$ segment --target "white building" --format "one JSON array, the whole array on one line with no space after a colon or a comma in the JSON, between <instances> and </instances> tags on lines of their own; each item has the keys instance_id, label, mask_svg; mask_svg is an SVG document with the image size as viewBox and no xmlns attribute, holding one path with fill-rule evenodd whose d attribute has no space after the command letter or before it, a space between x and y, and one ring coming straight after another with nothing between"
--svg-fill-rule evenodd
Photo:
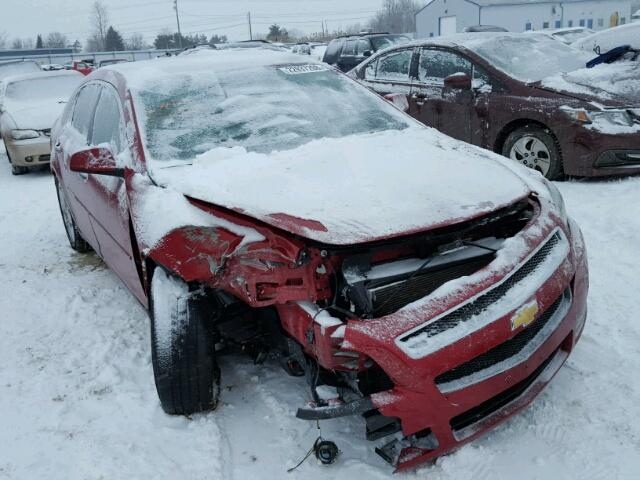
<instances>
[{"instance_id":1,"label":"white building","mask_svg":"<svg viewBox=\"0 0 640 480\"><path fill-rule=\"evenodd\" d=\"M510 31L517 32L547 28L557 28L583 26L596 30L600 30L630 22L632 13L631 8L632 0L563 0L559 1L539 0L432 0L416 14L416 33L418 38L446 35L462 32L465 27L479 25L493 25L503 27Z\"/></svg>"}]
</instances>

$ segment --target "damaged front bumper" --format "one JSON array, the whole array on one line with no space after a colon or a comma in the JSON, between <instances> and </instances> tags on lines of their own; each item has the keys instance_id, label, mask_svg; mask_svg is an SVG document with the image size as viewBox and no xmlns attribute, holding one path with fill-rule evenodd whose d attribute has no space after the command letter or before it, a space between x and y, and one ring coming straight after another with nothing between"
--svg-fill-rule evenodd
<instances>
[{"instance_id":1,"label":"damaged front bumper","mask_svg":"<svg viewBox=\"0 0 640 480\"><path fill-rule=\"evenodd\" d=\"M489 266L459 282L458 287L441 288L424 299L383 317L369 320L350 320L341 326L329 323L317 327L315 342L327 341L359 356L356 363L368 362L378 365L392 381L392 387L342 404L299 409L298 418L322 419L363 413L367 424L367 438L380 441L376 451L396 469L405 469L436 458L474 439L525 407L539 394L565 361L579 337L585 323L588 282L586 254L580 230L572 220L563 226L541 222L539 218L509 242L527 244L521 255L497 257ZM318 356L319 364L335 368L344 368L335 359Z\"/></svg>"}]
</instances>

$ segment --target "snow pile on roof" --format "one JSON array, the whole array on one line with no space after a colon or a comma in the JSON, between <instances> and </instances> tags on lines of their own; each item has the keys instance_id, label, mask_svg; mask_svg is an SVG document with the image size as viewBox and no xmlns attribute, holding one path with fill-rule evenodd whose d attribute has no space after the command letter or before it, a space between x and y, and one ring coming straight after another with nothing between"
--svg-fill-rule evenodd
<instances>
[{"instance_id":1,"label":"snow pile on roof","mask_svg":"<svg viewBox=\"0 0 640 480\"><path fill-rule=\"evenodd\" d=\"M276 51L264 48L248 48L241 50L223 50L207 49L195 52L190 55L155 59L136 62L122 63L108 66L103 68L119 72L127 78L129 88L134 91L145 89L158 78L182 73L199 72L209 71L212 75L217 70L221 69L226 71L247 68L253 68L278 64L289 64L312 63L322 65L322 63L314 61L307 56L302 56L282 51Z\"/></svg>"},{"instance_id":2,"label":"snow pile on roof","mask_svg":"<svg viewBox=\"0 0 640 480\"><path fill-rule=\"evenodd\" d=\"M196 198L239 211L281 228L330 244L350 244L434 228L453 221L466 219L492 211L526 196L530 189L498 160L496 155L452 139L432 129L417 126L401 131L391 131L312 141L296 149L268 154L248 152L243 147L217 148L199 156L193 164L179 167L153 169L152 176L157 183Z\"/></svg>"},{"instance_id":3,"label":"snow pile on roof","mask_svg":"<svg viewBox=\"0 0 640 480\"><path fill-rule=\"evenodd\" d=\"M573 47L593 53L594 48L599 46L602 53L619 46L625 45L629 45L634 48L640 49L640 23L636 22L615 27L597 32L589 36L575 42L571 44Z\"/></svg>"},{"instance_id":4,"label":"snow pile on roof","mask_svg":"<svg viewBox=\"0 0 640 480\"><path fill-rule=\"evenodd\" d=\"M10 116L16 124L17 128L42 130L51 128L55 121L62 112L66 103L76 88L83 80L84 76L78 72L72 71L59 71L57 72L42 72L9 77L4 79L4 90L3 105Z\"/></svg>"}]
</instances>

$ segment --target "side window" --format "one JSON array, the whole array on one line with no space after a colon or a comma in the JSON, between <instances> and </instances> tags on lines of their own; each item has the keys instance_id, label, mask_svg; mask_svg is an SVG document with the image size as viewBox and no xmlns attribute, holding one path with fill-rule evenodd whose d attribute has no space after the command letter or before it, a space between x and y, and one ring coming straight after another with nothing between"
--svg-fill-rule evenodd
<instances>
[{"instance_id":1,"label":"side window","mask_svg":"<svg viewBox=\"0 0 640 480\"><path fill-rule=\"evenodd\" d=\"M411 48L391 53L379 59L376 77L377 80L388 81L388 80L397 81L408 82L411 63L413 52Z\"/></svg>"},{"instance_id":2,"label":"side window","mask_svg":"<svg viewBox=\"0 0 640 480\"><path fill-rule=\"evenodd\" d=\"M484 86L492 86L491 78L487 72L483 68L479 66L474 64L473 67L473 88L481 88Z\"/></svg>"},{"instance_id":3,"label":"side window","mask_svg":"<svg viewBox=\"0 0 640 480\"><path fill-rule=\"evenodd\" d=\"M84 87L79 93L76 99L72 117L72 126L88 139L96 103L101 89L96 84L91 84Z\"/></svg>"},{"instance_id":4,"label":"side window","mask_svg":"<svg viewBox=\"0 0 640 480\"><path fill-rule=\"evenodd\" d=\"M362 57L366 51L372 51L372 48L368 39L359 39L357 43L357 48L356 55Z\"/></svg>"},{"instance_id":5,"label":"side window","mask_svg":"<svg viewBox=\"0 0 640 480\"><path fill-rule=\"evenodd\" d=\"M334 40L330 42L326 49L324 57L324 61L330 63L334 63L339 55L341 50L343 41L339 39L340 40Z\"/></svg>"},{"instance_id":6,"label":"side window","mask_svg":"<svg viewBox=\"0 0 640 480\"><path fill-rule=\"evenodd\" d=\"M115 92L109 87L104 87L96 108L94 118L91 145L109 144L113 154L117 154L121 152L124 145L122 132L123 130L120 102Z\"/></svg>"},{"instance_id":7,"label":"side window","mask_svg":"<svg viewBox=\"0 0 640 480\"><path fill-rule=\"evenodd\" d=\"M368 63L364 72L364 79L367 80L371 81L375 80L376 74L376 69L378 62L377 58L376 60L372 61Z\"/></svg>"},{"instance_id":8,"label":"side window","mask_svg":"<svg viewBox=\"0 0 640 480\"><path fill-rule=\"evenodd\" d=\"M470 61L452 52L432 49L422 49L419 64L419 79L423 82L433 84L442 85L446 77L461 72L472 76L472 65Z\"/></svg>"},{"instance_id":9,"label":"side window","mask_svg":"<svg viewBox=\"0 0 640 480\"><path fill-rule=\"evenodd\" d=\"M355 55L356 48L356 44L357 40L348 40L345 45L341 54L345 56L350 55Z\"/></svg>"}]
</instances>

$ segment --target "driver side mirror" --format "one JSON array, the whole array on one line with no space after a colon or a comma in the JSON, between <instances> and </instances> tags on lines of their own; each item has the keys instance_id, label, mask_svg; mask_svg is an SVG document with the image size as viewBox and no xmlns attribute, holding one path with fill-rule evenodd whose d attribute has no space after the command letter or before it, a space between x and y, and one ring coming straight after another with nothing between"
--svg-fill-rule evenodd
<instances>
[{"instance_id":1,"label":"driver side mirror","mask_svg":"<svg viewBox=\"0 0 640 480\"><path fill-rule=\"evenodd\" d=\"M471 76L465 73L460 72L450 75L444 79L444 87L457 90L472 90L472 81Z\"/></svg>"},{"instance_id":2,"label":"driver side mirror","mask_svg":"<svg viewBox=\"0 0 640 480\"><path fill-rule=\"evenodd\" d=\"M110 150L105 148L92 148L80 151L73 154L70 159L70 170L75 172L120 177L124 177L124 168L118 168L114 157Z\"/></svg>"},{"instance_id":3,"label":"driver side mirror","mask_svg":"<svg viewBox=\"0 0 640 480\"><path fill-rule=\"evenodd\" d=\"M370 50L367 50L363 52L363 57L367 58L372 56L373 54L374 53Z\"/></svg>"}]
</instances>

